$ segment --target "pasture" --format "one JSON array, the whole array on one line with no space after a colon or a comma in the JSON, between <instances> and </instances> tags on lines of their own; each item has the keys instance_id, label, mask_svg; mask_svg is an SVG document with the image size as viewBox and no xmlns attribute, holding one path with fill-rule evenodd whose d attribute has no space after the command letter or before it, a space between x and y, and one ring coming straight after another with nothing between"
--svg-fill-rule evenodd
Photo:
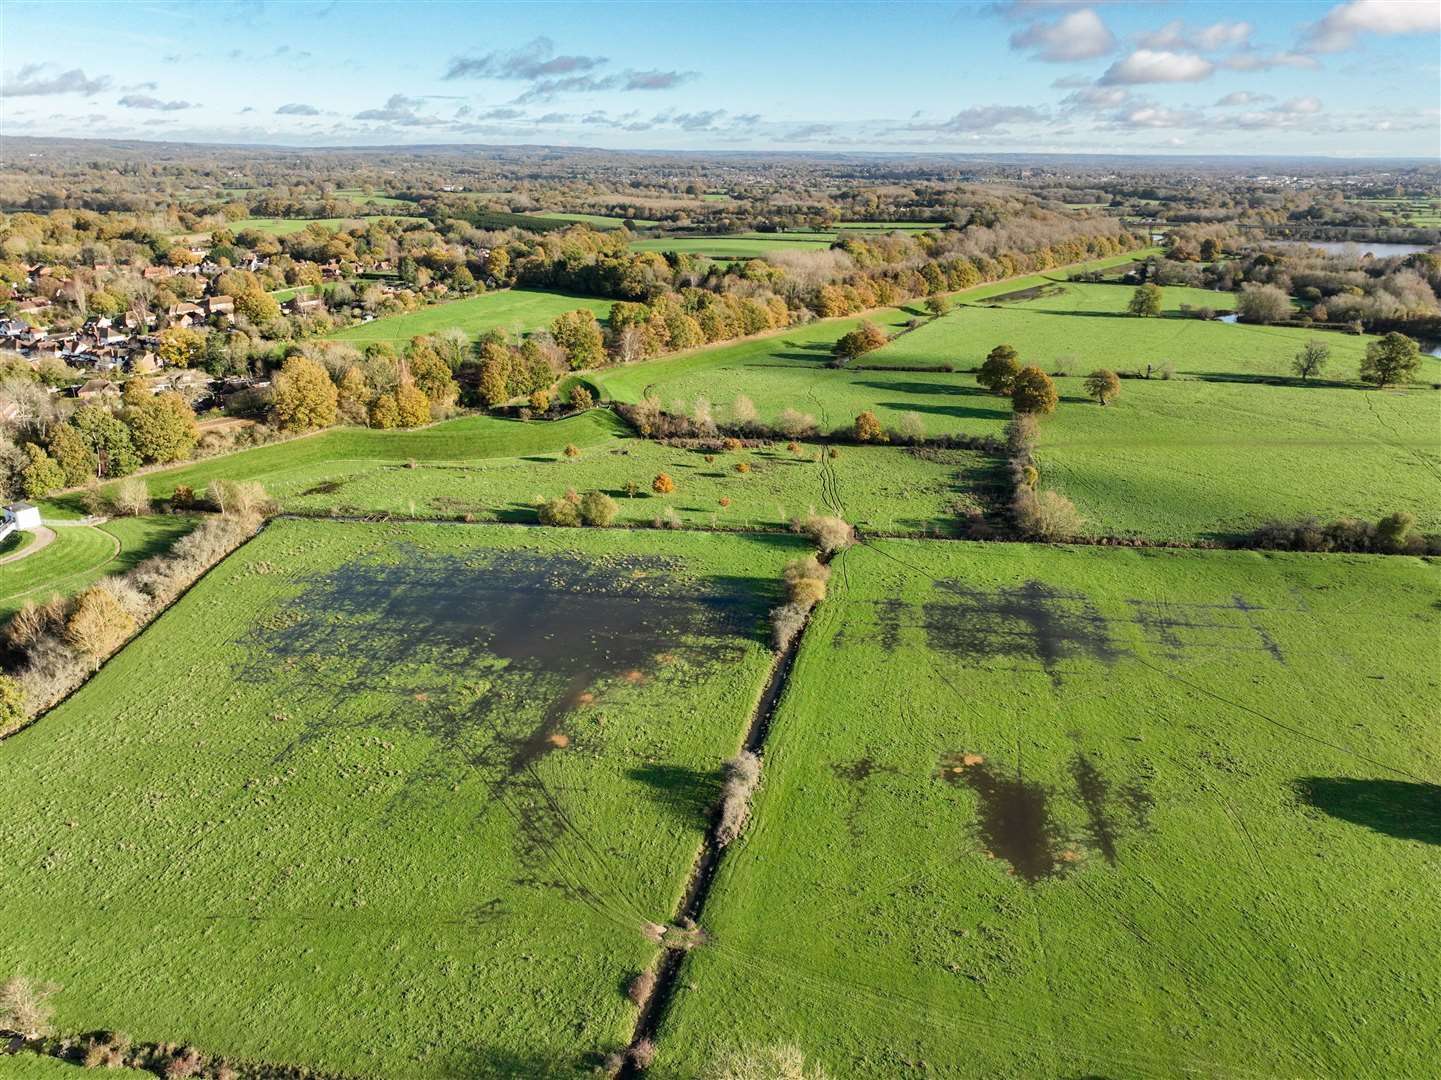
<instances>
[{"instance_id":1,"label":"pasture","mask_svg":"<svg viewBox=\"0 0 1441 1080\"><path fill-rule=\"evenodd\" d=\"M718 1046L796 1044L835 1077L1322 1076L1386 1078L1429 1074L1441 1046L1441 970L1421 943L1441 936L1433 885L1441 836L1441 725L1431 704L1441 690L1441 588L1434 563L1415 559L877 541L840 555L767 739L761 789L748 832L728 850L704 912L709 944L686 955L676 998L659 1028L657 1074L691 1076Z\"/></svg>"},{"instance_id":2,"label":"pasture","mask_svg":"<svg viewBox=\"0 0 1441 1080\"><path fill-rule=\"evenodd\" d=\"M230 557L42 722L3 743L0 852L0 971L22 970L64 986L54 1000L60 1030L124 1029L139 1040L193 1043L211 1054L376 1077L583 1075L603 1052L627 1044L636 1013L624 987L657 956L656 932L672 915L700 841L722 760L736 752L772 661L765 612L778 599L781 563L804 549L798 538L278 521Z\"/></svg>"},{"instance_id":3,"label":"pasture","mask_svg":"<svg viewBox=\"0 0 1441 1080\"><path fill-rule=\"evenodd\" d=\"M169 498L181 484L198 493L215 480L256 481L275 491L289 490L292 476L309 485L369 467L409 463L462 462L488 458L560 452L569 443L584 448L607 443L626 428L612 413L597 410L551 423L529 423L486 416L465 417L414 430L384 431L350 427L333 429L315 434L147 473L144 477L153 498ZM79 512L79 495L61 496L44 507L45 514Z\"/></svg>"},{"instance_id":4,"label":"pasture","mask_svg":"<svg viewBox=\"0 0 1441 1080\"><path fill-rule=\"evenodd\" d=\"M538 211L532 216L587 225L595 230L608 231L621 228L627 219L599 214L563 212L555 211ZM635 227L648 228L657 226L659 222L646 219L630 219Z\"/></svg>"},{"instance_id":5,"label":"pasture","mask_svg":"<svg viewBox=\"0 0 1441 1080\"><path fill-rule=\"evenodd\" d=\"M327 335L325 340L346 342L361 347L374 342L383 342L398 347L406 345L412 337L457 329L474 338L492 330L499 330L514 335L546 327L559 314L580 309L591 309L602 322L608 317L612 301L540 290L513 288L430 305L407 313L383 317L350 326Z\"/></svg>"},{"instance_id":6,"label":"pasture","mask_svg":"<svg viewBox=\"0 0 1441 1080\"><path fill-rule=\"evenodd\" d=\"M1353 516L1372 521L1398 510L1412 511L1423 532L1441 531L1441 393L1428 389L1376 391L1328 384L1279 386L1232 380L1125 380L1119 398L1103 408L1085 398L1081 377L1057 379L1062 400L1055 414L1042 421L1036 456L1043 488L1057 490L1075 502L1089 534L1176 540L1230 540L1270 520Z\"/></svg>"},{"instance_id":7,"label":"pasture","mask_svg":"<svg viewBox=\"0 0 1441 1080\"><path fill-rule=\"evenodd\" d=\"M195 525L197 519L185 515L113 519L97 526L65 525L53 528L54 540L20 559L0 565L0 621L7 619L27 601L43 603L55 594L72 595L104 576L126 572L147 558L162 553Z\"/></svg>"},{"instance_id":8,"label":"pasture","mask_svg":"<svg viewBox=\"0 0 1441 1080\"><path fill-rule=\"evenodd\" d=\"M276 236L284 236L299 232L313 224L322 226L330 231L367 224L372 218L328 218L306 219L284 218L247 218L230 222L227 227L232 232L237 234L243 231L252 230ZM388 220L409 221L424 221L424 218L401 215L388 215Z\"/></svg>"}]
</instances>

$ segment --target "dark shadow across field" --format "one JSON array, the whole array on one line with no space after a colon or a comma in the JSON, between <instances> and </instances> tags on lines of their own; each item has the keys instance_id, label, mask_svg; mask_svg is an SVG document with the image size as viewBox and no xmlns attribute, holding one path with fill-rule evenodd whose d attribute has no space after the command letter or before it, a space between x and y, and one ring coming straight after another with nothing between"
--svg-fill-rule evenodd
<instances>
[{"instance_id":1,"label":"dark shadow across field","mask_svg":"<svg viewBox=\"0 0 1441 1080\"><path fill-rule=\"evenodd\" d=\"M1337 777L1305 777L1296 782L1297 793L1306 804L1340 820L1363 826L1392 837L1441 846L1441 786L1417 782Z\"/></svg>"}]
</instances>

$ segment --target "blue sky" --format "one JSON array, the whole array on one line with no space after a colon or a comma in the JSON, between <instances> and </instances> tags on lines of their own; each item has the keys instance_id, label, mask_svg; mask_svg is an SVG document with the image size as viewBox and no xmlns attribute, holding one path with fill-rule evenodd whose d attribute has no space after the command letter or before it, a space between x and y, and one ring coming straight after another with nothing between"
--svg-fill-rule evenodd
<instances>
[{"instance_id":1,"label":"blue sky","mask_svg":"<svg viewBox=\"0 0 1441 1080\"><path fill-rule=\"evenodd\" d=\"M535 143L645 149L1260 154L1441 157L1441 2L1434 0L1203 2L796 3L294 2L87 2L4 0L0 5L0 135L47 135L295 145Z\"/></svg>"}]
</instances>

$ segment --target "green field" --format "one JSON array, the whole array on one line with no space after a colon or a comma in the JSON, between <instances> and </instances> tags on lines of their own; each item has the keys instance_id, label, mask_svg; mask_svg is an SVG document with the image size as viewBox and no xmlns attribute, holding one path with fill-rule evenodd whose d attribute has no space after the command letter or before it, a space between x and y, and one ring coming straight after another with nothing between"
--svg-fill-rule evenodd
<instances>
[{"instance_id":1,"label":"green field","mask_svg":"<svg viewBox=\"0 0 1441 1080\"><path fill-rule=\"evenodd\" d=\"M153 498L167 498L182 484L199 493L214 480L257 481L275 491L298 490L296 483L313 484L377 466L409 463L458 463L488 458L553 453L572 443L583 448L609 442L626 427L609 411L595 411L549 423L529 423L485 416L465 417L413 431L383 431L360 428L342 428L149 473L145 477ZM46 514L78 511L79 496L64 496L44 508Z\"/></svg>"},{"instance_id":2,"label":"green field","mask_svg":"<svg viewBox=\"0 0 1441 1080\"><path fill-rule=\"evenodd\" d=\"M405 345L413 336L431 334L458 328L473 338L493 329L515 334L546 327L558 314L579 309L592 310L602 322L608 317L612 301L538 290L514 288L428 306L409 313L385 317L351 326L328 335L326 340L341 341L362 346L374 342L386 342L396 346Z\"/></svg>"},{"instance_id":3,"label":"green field","mask_svg":"<svg viewBox=\"0 0 1441 1080\"><path fill-rule=\"evenodd\" d=\"M1379 391L1327 386L1306 387L1191 380L1125 380L1119 398L1105 409L1085 399L1080 377L1056 380L1063 400L1056 413L1042 422L1037 453L1043 488L1056 489L1074 501L1089 533L1181 540L1229 540L1270 520L1354 516L1373 521L1398 509L1413 512L1422 531L1441 532L1441 393L1428 389Z\"/></svg>"},{"instance_id":4,"label":"green field","mask_svg":"<svg viewBox=\"0 0 1441 1080\"><path fill-rule=\"evenodd\" d=\"M416 204L408 200L367 192L357 188L336 189L334 193L336 198L345 199L360 204L395 206L412 206Z\"/></svg>"},{"instance_id":5,"label":"green field","mask_svg":"<svg viewBox=\"0 0 1441 1080\"><path fill-rule=\"evenodd\" d=\"M618 217L595 214L548 211L538 211L532 216L584 224L601 231L607 231L620 228L626 219ZM655 227L660 223L651 219L631 219L636 227L642 228Z\"/></svg>"},{"instance_id":6,"label":"green field","mask_svg":"<svg viewBox=\"0 0 1441 1080\"><path fill-rule=\"evenodd\" d=\"M769 234L755 233L751 234L657 238L651 238L633 241L629 247L634 251L673 252L702 255L720 259L741 259L762 257L770 252L784 250L827 250L834 241L833 235L821 233L781 233Z\"/></svg>"},{"instance_id":7,"label":"green field","mask_svg":"<svg viewBox=\"0 0 1441 1080\"><path fill-rule=\"evenodd\" d=\"M321 462L312 470L291 471L266 487L286 511L354 515L382 512L406 517L535 523L535 503L567 493L602 490L617 500L619 524L650 524L672 512L684 527L784 529L797 516L842 512L847 520L874 532L919 535L959 533L965 509L994 513L1003 500L999 460L964 450L914 452L900 447L846 447L836 459L821 458L821 447L803 442L794 453L783 444L716 454L661 445L644 439L617 439L585 450L574 460L558 452L469 463L339 465ZM677 490L665 496L652 493L651 482L661 472L673 477ZM627 481L641 489L636 497L627 494Z\"/></svg>"},{"instance_id":8,"label":"green field","mask_svg":"<svg viewBox=\"0 0 1441 1080\"><path fill-rule=\"evenodd\" d=\"M77 1080L84 1067L78 1062L67 1062L57 1058L29 1053L20 1053L13 1055L0 1054L0 1077L4 1080ZM105 1071L105 1075L120 1080L138 1080L145 1077L153 1077L154 1073L143 1070L123 1067Z\"/></svg>"},{"instance_id":9,"label":"green field","mask_svg":"<svg viewBox=\"0 0 1441 1080\"><path fill-rule=\"evenodd\" d=\"M195 518L187 516L153 516L138 518L117 518L98 526L68 525L54 528L55 538L49 545L21 559L0 566L0 622L28 601L43 603L55 594L72 595L104 576L128 571L145 559L165 551L195 525Z\"/></svg>"},{"instance_id":10,"label":"green field","mask_svg":"<svg viewBox=\"0 0 1441 1080\"><path fill-rule=\"evenodd\" d=\"M798 538L280 521L220 565L61 707L1 746L0 843L0 968L59 983L56 1024L64 1032L123 1029L139 1040L191 1043L213 1054L379 1077L584 1075L598 1055L628 1042L636 1013L624 985L658 953L644 928L670 919L699 844L721 761L736 752L772 660L764 612L778 599L780 565L803 549Z\"/></svg>"},{"instance_id":11,"label":"green field","mask_svg":"<svg viewBox=\"0 0 1441 1080\"><path fill-rule=\"evenodd\" d=\"M767 744L761 792L749 832L729 850L704 912L710 944L687 955L677 998L660 1029L657 1074L689 1076L715 1046L797 1044L836 1077L1393 1077L1430 1075L1441 1043L1441 970L1425 946L1441 934L1434 884L1441 831L1441 725L1434 709L1441 658L1441 592L1435 563L1405 558L1145 551L884 541L840 556L829 597L808 632Z\"/></svg>"},{"instance_id":12,"label":"green field","mask_svg":"<svg viewBox=\"0 0 1441 1080\"><path fill-rule=\"evenodd\" d=\"M367 218L330 218L308 219L273 218L248 218L231 222L227 227L235 234L250 229L277 236L284 236L301 231L311 224L317 224L331 230L367 224L372 220L380 220ZM424 221L420 217L397 215L389 215L387 220L410 221Z\"/></svg>"}]
</instances>

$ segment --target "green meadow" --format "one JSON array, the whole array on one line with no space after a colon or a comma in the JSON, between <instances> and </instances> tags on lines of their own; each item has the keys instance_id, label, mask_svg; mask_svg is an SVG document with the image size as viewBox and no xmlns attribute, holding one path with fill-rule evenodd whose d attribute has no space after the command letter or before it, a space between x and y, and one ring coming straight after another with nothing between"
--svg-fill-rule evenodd
<instances>
[{"instance_id":1,"label":"green meadow","mask_svg":"<svg viewBox=\"0 0 1441 1080\"><path fill-rule=\"evenodd\" d=\"M313 224L320 225L330 230L336 230L347 227L367 224L370 219L364 218L328 218L306 219L282 218L249 218L233 221L226 226L235 234L247 230L254 230L277 236L284 236L299 232ZM388 220L411 221L424 221L420 217L400 215L389 215Z\"/></svg>"},{"instance_id":2,"label":"green meadow","mask_svg":"<svg viewBox=\"0 0 1441 1080\"><path fill-rule=\"evenodd\" d=\"M588 309L603 321L608 317L612 301L539 290L513 288L445 302L351 326L331 333L326 340L347 342L361 347L374 342L384 342L396 346L404 345L413 337L457 328L473 338L495 329L515 334L547 327L556 316L573 310Z\"/></svg>"},{"instance_id":3,"label":"green meadow","mask_svg":"<svg viewBox=\"0 0 1441 1080\"><path fill-rule=\"evenodd\" d=\"M698 846L722 760L736 752L772 660L764 613L778 599L780 565L803 549L799 538L280 521L227 559L63 705L3 745L0 853L0 967L57 983L56 1022L61 1031L124 1030L138 1040L195 1044L210 1054L375 1077L585 1075L599 1054L627 1044L636 1013L624 986L658 954L649 929L671 918Z\"/></svg>"},{"instance_id":4,"label":"green meadow","mask_svg":"<svg viewBox=\"0 0 1441 1080\"><path fill-rule=\"evenodd\" d=\"M794 1044L835 1077L1320 1076L1387 1078L1429 1075L1441 1037L1441 971L1421 944L1441 936L1441 913L1431 898L1441 836L1441 725L1434 707L1441 668L1441 579L1433 562L1407 558L1156 551L878 541L840 555L768 736L760 792L747 833L728 850L705 910L709 944L686 955L676 996L659 1029L657 1075L692 1076L718 1046Z\"/></svg>"}]
</instances>

